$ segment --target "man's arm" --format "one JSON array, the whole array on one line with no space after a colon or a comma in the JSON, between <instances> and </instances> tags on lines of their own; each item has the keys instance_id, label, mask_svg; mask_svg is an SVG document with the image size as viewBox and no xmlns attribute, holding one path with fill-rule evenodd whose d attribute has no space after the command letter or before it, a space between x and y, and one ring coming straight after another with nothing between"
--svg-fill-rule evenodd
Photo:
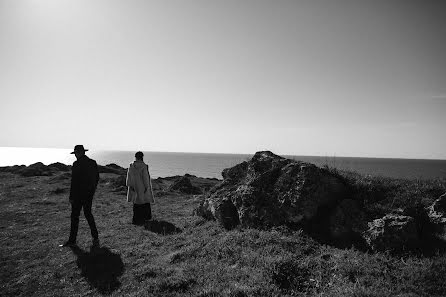
<instances>
[{"instance_id":1,"label":"man's arm","mask_svg":"<svg viewBox=\"0 0 446 297\"><path fill-rule=\"evenodd\" d=\"M96 189L99 182L99 172L98 167L96 161L94 161L95 177L95 189Z\"/></svg>"}]
</instances>

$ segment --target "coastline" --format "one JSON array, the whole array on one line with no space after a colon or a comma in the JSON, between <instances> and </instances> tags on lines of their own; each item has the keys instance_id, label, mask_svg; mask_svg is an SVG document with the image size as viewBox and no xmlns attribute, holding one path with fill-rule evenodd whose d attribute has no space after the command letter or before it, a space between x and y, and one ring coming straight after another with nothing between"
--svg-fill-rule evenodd
<instances>
[{"instance_id":1,"label":"coastline","mask_svg":"<svg viewBox=\"0 0 446 297\"><path fill-rule=\"evenodd\" d=\"M293 156L283 155L287 158L312 163L320 167L335 168L339 170L352 171L365 175L395 178L426 179L439 178L446 178L446 160L418 159L374 158L307 156ZM221 172L225 169L250 159L252 155L202 153L158 152L145 152L145 162L148 163L153 177L164 177L189 174L197 176L222 179ZM28 166L40 162L47 166L53 163L59 162L70 166L75 160L74 156L70 154L71 150L63 149L0 148L0 166L18 166L22 164ZM125 169L134 159L133 152L127 151L100 151L90 150L87 154L93 159L97 161L98 165L117 164Z\"/></svg>"}]
</instances>

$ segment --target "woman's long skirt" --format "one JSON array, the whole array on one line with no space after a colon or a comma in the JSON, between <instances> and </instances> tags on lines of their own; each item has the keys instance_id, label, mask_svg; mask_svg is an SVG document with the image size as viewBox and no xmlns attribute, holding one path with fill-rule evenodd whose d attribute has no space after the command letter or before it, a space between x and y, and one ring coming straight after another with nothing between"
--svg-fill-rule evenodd
<instances>
[{"instance_id":1,"label":"woman's long skirt","mask_svg":"<svg viewBox=\"0 0 446 297\"><path fill-rule=\"evenodd\" d=\"M146 221L151 219L152 218L151 211L151 207L150 203L147 203L143 204L133 204L133 216L132 223L136 225L143 225Z\"/></svg>"}]
</instances>

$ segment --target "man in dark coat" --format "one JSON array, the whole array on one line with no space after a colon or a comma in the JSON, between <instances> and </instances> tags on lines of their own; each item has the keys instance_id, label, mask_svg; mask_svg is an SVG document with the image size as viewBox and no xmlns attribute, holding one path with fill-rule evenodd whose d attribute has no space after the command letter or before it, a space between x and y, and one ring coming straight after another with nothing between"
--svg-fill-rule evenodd
<instances>
[{"instance_id":1,"label":"man in dark coat","mask_svg":"<svg viewBox=\"0 0 446 297\"><path fill-rule=\"evenodd\" d=\"M99 173L96 161L89 158L85 155L86 150L84 149L83 145L76 145L73 152L70 154L75 154L77 161L73 162L70 193L69 200L71 204L71 221L70 236L67 242L66 242L60 246L74 246L76 243L76 239L78 231L79 219L81 210L82 208L90 228L93 241L93 246L99 246L99 242L98 233L93 215L91 211L93 198L99 181Z\"/></svg>"}]
</instances>

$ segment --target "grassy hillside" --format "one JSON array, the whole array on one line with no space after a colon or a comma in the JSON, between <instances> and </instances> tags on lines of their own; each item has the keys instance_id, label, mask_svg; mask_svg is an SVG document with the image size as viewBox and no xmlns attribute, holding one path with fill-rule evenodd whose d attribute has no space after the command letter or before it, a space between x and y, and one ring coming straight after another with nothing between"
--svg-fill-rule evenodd
<instances>
[{"instance_id":1,"label":"grassy hillside","mask_svg":"<svg viewBox=\"0 0 446 297\"><path fill-rule=\"evenodd\" d=\"M292 230L282 227L267 231L239 228L228 232L212 221L206 221L191 214L199 202L196 196L162 192L153 206L154 221L151 226L142 227L131 225L132 206L126 202L123 192L115 192L112 181L118 176L113 174L101 174L101 182L93 204L93 210L100 234L101 249L90 250L90 234L86 219L81 215L77 249L59 248L58 244L64 242L68 236L70 220L70 207L68 202L69 174L60 172L52 176L26 177L0 172L0 296L93 296L100 295L123 296L446 296L446 257L442 250L433 249L429 254L409 253L394 255L386 253L370 253L320 244L299 230ZM413 181L366 177L346 172L337 172L348 181L354 194L367 208L371 217L379 217L390 209L404 208L410 205L428 205L446 190L446 180Z\"/></svg>"}]
</instances>

